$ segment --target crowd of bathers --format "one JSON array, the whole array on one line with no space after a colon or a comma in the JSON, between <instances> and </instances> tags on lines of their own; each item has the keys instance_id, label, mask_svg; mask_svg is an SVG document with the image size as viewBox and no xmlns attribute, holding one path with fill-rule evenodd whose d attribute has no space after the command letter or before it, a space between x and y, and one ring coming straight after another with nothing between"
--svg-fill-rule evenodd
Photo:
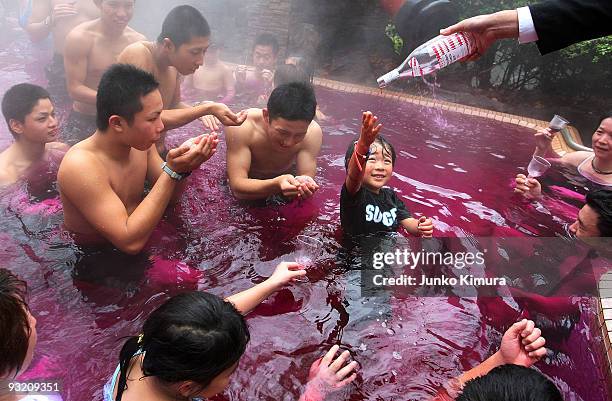
<instances>
[{"instance_id":1,"label":"crowd of bathers","mask_svg":"<svg viewBox=\"0 0 612 401\"><path fill-rule=\"evenodd\" d=\"M170 204L179 201L192 173L216 153L220 138L217 131L224 126L228 178L232 194L241 201L276 199L284 203L318 196L317 159L325 138L318 122L326 118L318 107L309 64L300 57L290 57L278 66L279 44L271 34L257 35L252 50L252 65L231 66L220 59L223 44L211 41L211 30L204 16L193 6L177 6L168 13L154 42L127 26L133 14L135 0L78 0L74 1L26 1L20 23L34 42L52 35L55 56L47 69L49 88L27 83L16 84L2 95L2 112L14 141L0 155L0 185L7 186L19 181L35 165L57 157L61 158L57 178L66 229L93 244L111 244L125 254L140 254ZM306 275L305 267L295 262L282 262L268 279L243 292L223 298L203 292L186 292L169 299L158 309L150 311L141 331L126 341L117 359L117 367L102 390L106 401L200 399L220 394L227 386L251 337L243 316L275 292ZM349 142L344 161L346 176L339 198L342 230L348 236L403 230L408 234L425 238L435 236L435 221L425 216L414 217L402 199L388 186L398 155L390 140L381 135L383 128L374 114L365 111L356 141ZM546 354L545 340L533 321L525 319L512 325L504 334L498 351L474 368L453 379L437 398L465 400L497 399L495 391L515 392L525 385L542 400L561 400L560 392L550 380L531 367ZM556 155L551 145L556 132L549 128L535 132L536 156L574 167L601 188L590 191L570 231L578 237L612 236L612 115L603 116L593 136L593 150ZM2 383L12 380L27 369L36 349L36 324L26 301L27 284L8 270L0 268L0 376ZM347 386L357 378L358 366L348 351L340 352L336 345L313 364L301 400L322 400L333 390ZM166 148L166 132L200 119L207 132L170 149ZM527 201L547 201L540 181L518 174L515 189ZM54 105L67 98L72 110L66 122L60 127ZM225 104L237 97L254 107L235 113ZM182 88L205 100L189 105L182 100Z\"/></svg>"}]
</instances>

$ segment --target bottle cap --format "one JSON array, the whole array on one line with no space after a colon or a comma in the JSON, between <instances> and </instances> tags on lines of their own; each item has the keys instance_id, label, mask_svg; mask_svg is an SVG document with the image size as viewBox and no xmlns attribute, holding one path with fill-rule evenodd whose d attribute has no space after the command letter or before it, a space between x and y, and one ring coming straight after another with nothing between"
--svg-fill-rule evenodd
<instances>
[{"instance_id":1,"label":"bottle cap","mask_svg":"<svg viewBox=\"0 0 612 401\"><path fill-rule=\"evenodd\" d=\"M400 74L398 70L393 70L378 78L377 81L379 88L383 88L387 86L400 77Z\"/></svg>"}]
</instances>

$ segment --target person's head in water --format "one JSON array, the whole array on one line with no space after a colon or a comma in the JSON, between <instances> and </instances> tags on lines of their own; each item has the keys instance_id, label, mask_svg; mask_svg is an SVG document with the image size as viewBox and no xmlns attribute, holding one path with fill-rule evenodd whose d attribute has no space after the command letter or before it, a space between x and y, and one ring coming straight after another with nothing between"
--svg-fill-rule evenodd
<instances>
[{"instance_id":1,"label":"person's head in water","mask_svg":"<svg viewBox=\"0 0 612 401\"><path fill-rule=\"evenodd\" d=\"M117 401L121 400L121 394L126 387L129 391L130 382L126 380L130 364L134 355L140 351L145 352L140 366L144 377L155 377L160 385L165 387L165 393L176 399L208 398L223 391L229 383L230 377L237 367L250 339L249 330L243 317L231 303L211 294L199 291L193 291L180 294L170 299L157 309L153 311L144 324L142 335L130 338L124 345L120 354L120 374L118 382Z\"/></svg>"},{"instance_id":2,"label":"person's head in water","mask_svg":"<svg viewBox=\"0 0 612 401\"><path fill-rule=\"evenodd\" d=\"M602 117L599 125L592 137L592 143L593 149L596 159L606 162L612 161L612 112L610 112Z\"/></svg>"},{"instance_id":3,"label":"person's head in water","mask_svg":"<svg viewBox=\"0 0 612 401\"><path fill-rule=\"evenodd\" d=\"M49 94L46 90L39 86L27 83L23 83L11 87L5 94L2 101L2 112L6 120L9 130L15 139L37 143L46 143L55 141L58 135L58 122L55 116L55 110L50 98Z\"/></svg>"},{"instance_id":4,"label":"person's head in water","mask_svg":"<svg viewBox=\"0 0 612 401\"><path fill-rule=\"evenodd\" d=\"M197 9L188 5L182 5L172 9L166 17L162 25L162 30L157 39L157 43L161 48L163 53L180 74L185 75L193 74L203 63L205 54L209 46L209 41L211 33L209 25L207 21Z\"/></svg>"},{"instance_id":5,"label":"person's head in water","mask_svg":"<svg viewBox=\"0 0 612 401\"><path fill-rule=\"evenodd\" d=\"M117 32L121 32L127 27L133 16L135 0L93 0L100 10L100 18L103 24L109 27L115 28Z\"/></svg>"},{"instance_id":6,"label":"person's head in water","mask_svg":"<svg viewBox=\"0 0 612 401\"><path fill-rule=\"evenodd\" d=\"M259 70L265 70L263 69L274 70L275 66L276 66L279 49L279 45L277 40L272 34L261 34L256 37L253 49L253 65Z\"/></svg>"},{"instance_id":7,"label":"person's head in water","mask_svg":"<svg viewBox=\"0 0 612 401\"><path fill-rule=\"evenodd\" d=\"M219 62L220 52L223 47L223 45L218 43L211 43L209 47L204 56L204 61L207 66L214 66L218 64Z\"/></svg>"},{"instance_id":8,"label":"person's head in water","mask_svg":"<svg viewBox=\"0 0 612 401\"><path fill-rule=\"evenodd\" d=\"M606 190L589 191L586 196L586 203L579 211L577 219L570 227L570 231L578 237L612 237L612 191Z\"/></svg>"},{"instance_id":9,"label":"person's head in water","mask_svg":"<svg viewBox=\"0 0 612 401\"><path fill-rule=\"evenodd\" d=\"M396 153L392 144L386 140L385 136L378 135L376 139L371 145L369 154L366 162L363 181L363 185L368 189L376 192L386 185L391 178L396 158ZM348 166L355 149L355 144L353 141L349 146L345 154L345 169L348 169Z\"/></svg>"},{"instance_id":10,"label":"person's head in water","mask_svg":"<svg viewBox=\"0 0 612 401\"><path fill-rule=\"evenodd\" d=\"M97 127L99 132L106 134L115 133L124 144L143 151L148 149L159 139L164 126L161 120L161 114L163 107L163 102L158 88L159 84L151 74L131 65L125 64L115 64L108 69L102 77L98 89L96 102L97 110Z\"/></svg>"},{"instance_id":11,"label":"person's head in water","mask_svg":"<svg viewBox=\"0 0 612 401\"><path fill-rule=\"evenodd\" d=\"M268 99L267 108L263 109L263 116L265 121L267 134L272 143L276 151L285 151L290 149L304 140L309 127L315 115L317 103L314 91L310 84L297 82L281 85L275 88Z\"/></svg>"},{"instance_id":12,"label":"person's head in water","mask_svg":"<svg viewBox=\"0 0 612 401\"><path fill-rule=\"evenodd\" d=\"M37 341L36 320L32 315L26 302L27 284L8 270L0 268L0 356L0 379L13 379L28 368L32 360L34 351Z\"/></svg>"},{"instance_id":13,"label":"person's head in water","mask_svg":"<svg viewBox=\"0 0 612 401\"><path fill-rule=\"evenodd\" d=\"M533 369L518 365L506 364L497 367L491 370L488 374L469 381L465 385L461 393L456 399L456 401L563 401L563 397L553 382L537 371Z\"/></svg>"},{"instance_id":14,"label":"person's head in water","mask_svg":"<svg viewBox=\"0 0 612 401\"><path fill-rule=\"evenodd\" d=\"M285 64L277 67L274 74L274 87L294 82L309 83L309 78L305 72L295 65L291 64Z\"/></svg>"}]
</instances>

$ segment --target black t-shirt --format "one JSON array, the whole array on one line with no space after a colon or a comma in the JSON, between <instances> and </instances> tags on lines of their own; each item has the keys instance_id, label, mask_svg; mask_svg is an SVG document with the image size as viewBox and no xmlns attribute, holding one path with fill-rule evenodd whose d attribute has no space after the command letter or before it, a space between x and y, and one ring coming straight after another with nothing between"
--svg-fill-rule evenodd
<instances>
[{"instance_id":1,"label":"black t-shirt","mask_svg":"<svg viewBox=\"0 0 612 401\"><path fill-rule=\"evenodd\" d=\"M391 188L382 188L378 195L362 186L360 190L353 196L350 195L344 183L341 192L340 206L341 222L345 234L356 235L373 233L387 231L392 232L397 231L401 221L412 216L402 202Z\"/></svg>"}]
</instances>

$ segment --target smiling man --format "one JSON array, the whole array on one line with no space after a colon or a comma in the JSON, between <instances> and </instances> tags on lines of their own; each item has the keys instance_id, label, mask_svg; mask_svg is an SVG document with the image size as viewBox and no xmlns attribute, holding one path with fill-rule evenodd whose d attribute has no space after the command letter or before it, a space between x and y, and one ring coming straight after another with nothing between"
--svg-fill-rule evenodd
<instances>
[{"instance_id":1,"label":"smiling man","mask_svg":"<svg viewBox=\"0 0 612 401\"><path fill-rule=\"evenodd\" d=\"M227 128L227 166L230 186L237 199L248 200L264 199L277 194L290 199L297 197L304 199L312 196L319 187L314 180L317 166L316 161L322 142L322 132L320 126L313 120L317 104L313 88L309 84L299 83L292 83L278 86L268 98L267 108L248 110L248 120L240 127Z\"/></svg>"},{"instance_id":2,"label":"smiling man","mask_svg":"<svg viewBox=\"0 0 612 401\"><path fill-rule=\"evenodd\" d=\"M133 66L119 64L111 67L102 77L97 94L97 131L90 137L71 148L60 165L58 181L64 211L65 227L75 234L78 242L110 242L123 252L135 254L141 251L171 200L177 198L185 184L187 176L215 153L218 140L215 134L202 136L190 140L191 146L185 144L168 152L167 162L163 163L154 146L164 128L161 118L163 104L157 83L152 75ZM150 192L143 197L145 180L153 184Z\"/></svg>"},{"instance_id":3,"label":"smiling man","mask_svg":"<svg viewBox=\"0 0 612 401\"><path fill-rule=\"evenodd\" d=\"M118 57L119 62L134 65L154 75L160 86L164 110L162 119L167 129L177 128L199 118L206 116L203 120L204 126L214 131L219 128L213 115L226 125L240 125L247 116L243 115L235 115L224 104L209 102L191 106L181 102L181 76L192 75L203 63L204 55L209 46L210 29L206 20L198 10L188 5L177 6L169 12L162 25L162 30L156 42L141 41L128 46ZM164 153L163 143L158 143L158 149Z\"/></svg>"},{"instance_id":4,"label":"smiling man","mask_svg":"<svg viewBox=\"0 0 612 401\"><path fill-rule=\"evenodd\" d=\"M64 58L68 91L73 101L73 109L62 131L62 135L65 142L71 145L90 136L95 130L96 94L100 78L107 68L116 62L118 56L126 46L146 38L142 35L127 26L133 15L135 0L93 0L100 10L100 18L80 24L70 32L66 38Z\"/></svg>"}]
</instances>

